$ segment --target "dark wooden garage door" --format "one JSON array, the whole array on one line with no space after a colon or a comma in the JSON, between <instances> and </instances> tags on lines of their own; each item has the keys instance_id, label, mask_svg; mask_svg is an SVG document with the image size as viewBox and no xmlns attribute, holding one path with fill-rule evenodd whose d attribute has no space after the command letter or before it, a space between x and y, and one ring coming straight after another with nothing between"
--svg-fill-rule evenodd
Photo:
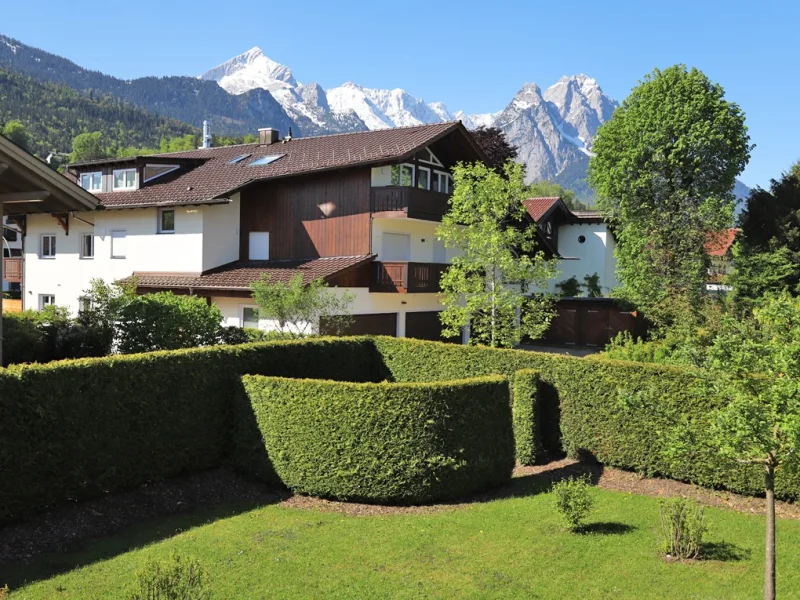
<instances>
[{"instance_id":1,"label":"dark wooden garage door","mask_svg":"<svg viewBox=\"0 0 800 600\"><path fill-rule=\"evenodd\" d=\"M353 315L351 324L344 330L343 335L379 335L396 336L397 330L397 313L379 313L377 314ZM320 330L323 335L334 333L331 327L326 325L324 319L320 325Z\"/></svg>"},{"instance_id":2,"label":"dark wooden garage door","mask_svg":"<svg viewBox=\"0 0 800 600\"><path fill-rule=\"evenodd\" d=\"M436 311L429 311L425 312L410 312L406 314L406 337L426 340L456 342L460 341L459 337L446 338L442 337L442 326L439 318L440 312Z\"/></svg>"}]
</instances>

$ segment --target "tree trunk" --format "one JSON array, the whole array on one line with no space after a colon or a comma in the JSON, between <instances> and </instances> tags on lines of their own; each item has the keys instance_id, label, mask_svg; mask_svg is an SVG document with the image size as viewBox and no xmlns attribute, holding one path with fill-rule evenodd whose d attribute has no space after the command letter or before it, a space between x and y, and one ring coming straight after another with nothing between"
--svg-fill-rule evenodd
<instances>
[{"instance_id":1,"label":"tree trunk","mask_svg":"<svg viewBox=\"0 0 800 600\"><path fill-rule=\"evenodd\" d=\"M496 343L496 297L495 293L496 285L496 272L493 267L492 274L491 284L490 282L492 300L491 307L491 338L490 343L491 347L495 347Z\"/></svg>"},{"instance_id":2,"label":"tree trunk","mask_svg":"<svg viewBox=\"0 0 800 600\"><path fill-rule=\"evenodd\" d=\"M765 486L766 492L766 541L764 600L775 600L776 594L776 568L775 545L775 509L774 486L774 466L771 464L766 464Z\"/></svg>"}]
</instances>

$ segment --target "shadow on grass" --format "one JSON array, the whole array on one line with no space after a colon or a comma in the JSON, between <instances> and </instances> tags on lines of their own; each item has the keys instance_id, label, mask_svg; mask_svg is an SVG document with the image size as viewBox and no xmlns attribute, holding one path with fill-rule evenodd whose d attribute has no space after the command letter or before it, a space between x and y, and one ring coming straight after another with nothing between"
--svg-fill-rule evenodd
<instances>
[{"instance_id":1,"label":"shadow on grass","mask_svg":"<svg viewBox=\"0 0 800 600\"><path fill-rule=\"evenodd\" d=\"M241 477L229 470L218 470L187 476L57 509L34 517L27 521L0 528L0 586L7 584L11 590L126 553L131 550L164 540L196 527L241 514L283 500L287 495Z\"/></svg>"},{"instance_id":2,"label":"shadow on grass","mask_svg":"<svg viewBox=\"0 0 800 600\"><path fill-rule=\"evenodd\" d=\"M621 535L629 533L638 529L634 526L617 522L596 522L587 524L579 528L575 533L586 535Z\"/></svg>"},{"instance_id":3,"label":"shadow on grass","mask_svg":"<svg viewBox=\"0 0 800 600\"><path fill-rule=\"evenodd\" d=\"M738 562L750 559L752 553L749 548L744 548L725 541L713 543L702 543L701 547L699 560L706 561Z\"/></svg>"}]
</instances>

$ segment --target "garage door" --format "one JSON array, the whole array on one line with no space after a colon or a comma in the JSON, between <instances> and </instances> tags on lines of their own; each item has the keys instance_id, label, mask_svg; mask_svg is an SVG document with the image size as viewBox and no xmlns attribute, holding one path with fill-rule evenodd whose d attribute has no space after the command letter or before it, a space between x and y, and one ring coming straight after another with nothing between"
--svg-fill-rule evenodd
<instances>
[{"instance_id":1,"label":"garage door","mask_svg":"<svg viewBox=\"0 0 800 600\"><path fill-rule=\"evenodd\" d=\"M438 311L430 311L426 312L410 312L406 314L406 337L427 340L456 342L460 342L460 337L446 338L442 338L442 327Z\"/></svg>"}]
</instances>

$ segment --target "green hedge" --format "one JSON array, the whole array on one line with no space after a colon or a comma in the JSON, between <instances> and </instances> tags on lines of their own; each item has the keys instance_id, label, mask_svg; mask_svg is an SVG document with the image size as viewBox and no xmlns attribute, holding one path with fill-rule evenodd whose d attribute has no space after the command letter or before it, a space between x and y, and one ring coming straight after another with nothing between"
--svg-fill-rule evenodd
<instances>
[{"instance_id":1,"label":"green hedge","mask_svg":"<svg viewBox=\"0 0 800 600\"><path fill-rule=\"evenodd\" d=\"M497 376L468 380L421 384L353 383L254 376L244 376L243 382L252 407L251 414L242 414L239 430L249 428L248 420L254 417L263 438L261 449L250 447L255 472L264 475L263 466L268 458L279 479L294 492L335 499L414 504L460 497L508 482L514 465L514 445L507 379Z\"/></svg>"},{"instance_id":2,"label":"green hedge","mask_svg":"<svg viewBox=\"0 0 800 600\"><path fill-rule=\"evenodd\" d=\"M596 359L589 360L556 354L450 345L435 342L379 337L374 341L383 358L388 379L399 382L430 381L474 377L493 373L511 377L519 369L533 369L541 377L540 396L535 408L534 423L538 421L539 443L544 450L551 452L559 446L575 457L591 455L604 464L636 471L648 475L658 475L751 495L763 494L764 476L759 466L743 466L722 458L704 437L710 412L719 406L719 399L705 388L700 377L690 369L649 364ZM692 432L694 453L677 464L668 460L665 452L670 434L678 423L686 423ZM776 493L783 499L796 499L800 494L800 475L779 470L776 479Z\"/></svg>"},{"instance_id":3,"label":"green hedge","mask_svg":"<svg viewBox=\"0 0 800 600\"><path fill-rule=\"evenodd\" d=\"M537 372L529 369L516 371L513 381L513 418L516 460L524 465L533 465L543 453L537 411L537 401L539 397L540 378Z\"/></svg>"},{"instance_id":4,"label":"green hedge","mask_svg":"<svg viewBox=\"0 0 800 600\"><path fill-rule=\"evenodd\" d=\"M381 375L379 358L372 343L363 339L321 339L205 348L14 366L0 371L0 522L7 522L67 500L86 498L170 476L221 465L229 449L231 407L243 373L272 374L375 382Z\"/></svg>"}]
</instances>

